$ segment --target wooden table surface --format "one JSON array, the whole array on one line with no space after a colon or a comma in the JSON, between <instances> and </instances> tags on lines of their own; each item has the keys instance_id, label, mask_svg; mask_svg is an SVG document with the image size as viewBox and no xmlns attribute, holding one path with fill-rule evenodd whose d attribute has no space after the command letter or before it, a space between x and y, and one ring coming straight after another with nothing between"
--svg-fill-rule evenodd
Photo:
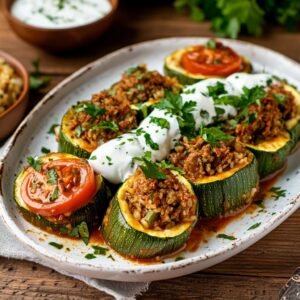
<instances>
[{"instance_id":1,"label":"wooden table surface","mask_svg":"<svg viewBox=\"0 0 300 300\"><path fill-rule=\"evenodd\" d=\"M152 299L160 297L166 299L277 299L279 290L291 275L296 267L300 265L300 212L299 210L275 230L253 246L232 258L207 270L180 278L152 283L149 290L140 298L147 299ZM51 77L52 81L50 86L40 93L31 97L31 107L50 89L64 78L85 64L123 46L146 40L175 36L212 36L209 23L195 23L180 15L175 12L170 1L162 4L157 1L142 1L124 0L121 4L114 25L95 45L85 50L59 56L54 56L27 44L19 39L11 30L4 18L0 8L0 48L14 55L30 69L32 60L37 57L41 58L42 71ZM0 258L0 299L21 299L111 299L111 297L92 288L79 281L61 275L52 270L30 262ZM279 28L271 28L265 36L258 38L243 36L241 39L271 48L288 56L300 63L300 33L292 33L286 32Z\"/></svg>"}]
</instances>

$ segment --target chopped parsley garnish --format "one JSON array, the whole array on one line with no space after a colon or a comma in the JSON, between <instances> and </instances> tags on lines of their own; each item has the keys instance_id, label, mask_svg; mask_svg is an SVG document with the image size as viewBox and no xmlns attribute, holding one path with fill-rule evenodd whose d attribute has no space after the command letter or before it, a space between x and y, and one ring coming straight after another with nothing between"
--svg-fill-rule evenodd
<instances>
[{"instance_id":1,"label":"chopped parsley garnish","mask_svg":"<svg viewBox=\"0 0 300 300\"><path fill-rule=\"evenodd\" d=\"M230 129L235 129L237 127L238 123L238 121L234 119L230 119L230 121L229 119L227 123L230 125Z\"/></svg>"},{"instance_id":2,"label":"chopped parsley garnish","mask_svg":"<svg viewBox=\"0 0 300 300\"><path fill-rule=\"evenodd\" d=\"M145 90L145 86L142 84L138 84L136 87L137 90L141 91Z\"/></svg>"},{"instance_id":3,"label":"chopped parsley garnish","mask_svg":"<svg viewBox=\"0 0 300 300\"><path fill-rule=\"evenodd\" d=\"M195 133L195 121L192 113L195 109L196 105L196 101L191 101L183 102L182 97L178 94L174 94L167 90L165 94L165 98L155 106L160 109L165 109L172 114L176 115L178 120L181 131L182 134L188 136L193 136Z\"/></svg>"},{"instance_id":4,"label":"chopped parsley garnish","mask_svg":"<svg viewBox=\"0 0 300 300\"><path fill-rule=\"evenodd\" d=\"M108 250L108 249L103 247L97 246L96 247L95 245L91 247L94 249L94 254L97 255L103 255L105 256Z\"/></svg>"},{"instance_id":5,"label":"chopped parsley garnish","mask_svg":"<svg viewBox=\"0 0 300 300\"><path fill-rule=\"evenodd\" d=\"M231 135L223 131L218 127L211 127L209 128L203 127L200 128L200 133L198 133L202 136L203 140L210 144L210 145L214 147L218 147L220 146L220 142L225 141L230 141L234 139L235 138Z\"/></svg>"},{"instance_id":6,"label":"chopped parsley garnish","mask_svg":"<svg viewBox=\"0 0 300 300\"><path fill-rule=\"evenodd\" d=\"M282 105L285 101L286 100L286 96L282 94L278 93L273 93L272 95L275 100L280 104Z\"/></svg>"},{"instance_id":7,"label":"chopped parsley garnish","mask_svg":"<svg viewBox=\"0 0 300 300\"><path fill-rule=\"evenodd\" d=\"M109 255L106 257L112 260L115 261L114 257L110 254L111 255Z\"/></svg>"},{"instance_id":8,"label":"chopped parsley garnish","mask_svg":"<svg viewBox=\"0 0 300 300\"><path fill-rule=\"evenodd\" d=\"M147 179L148 178L159 179L161 180L166 179L166 175L162 172L157 164L151 160L151 152L147 151L144 155L143 157L136 157L135 156L134 161L138 161L141 162L140 167Z\"/></svg>"},{"instance_id":9,"label":"chopped parsley garnish","mask_svg":"<svg viewBox=\"0 0 300 300\"><path fill-rule=\"evenodd\" d=\"M77 112L81 112L82 111L89 115L93 117L102 116L106 111L106 109L105 108L101 108L92 102L85 102L74 110Z\"/></svg>"},{"instance_id":10,"label":"chopped parsley garnish","mask_svg":"<svg viewBox=\"0 0 300 300\"><path fill-rule=\"evenodd\" d=\"M217 104L230 105L236 107L239 105L240 98L238 96L230 95L222 95L224 96L217 97L213 99L215 104Z\"/></svg>"},{"instance_id":11,"label":"chopped parsley garnish","mask_svg":"<svg viewBox=\"0 0 300 300\"><path fill-rule=\"evenodd\" d=\"M219 234L218 233L217 238L220 238L230 240L235 240L237 239L233 236L228 235L224 234Z\"/></svg>"},{"instance_id":12,"label":"chopped parsley garnish","mask_svg":"<svg viewBox=\"0 0 300 300\"><path fill-rule=\"evenodd\" d=\"M60 227L59 230L60 233L63 234L68 234L69 231L68 230L66 227Z\"/></svg>"},{"instance_id":13,"label":"chopped parsley garnish","mask_svg":"<svg viewBox=\"0 0 300 300\"><path fill-rule=\"evenodd\" d=\"M55 242L49 242L49 246L50 245L60 250L61 248L62 250L63 246L62 244L59 244Z\"/></svg>"},{"instance_id":14,"label":"chopped parsley garnish","mask_svg":"<svg viewBox=\"0 0 300 300\"><path fill-rule=\"evenodd\" d=\"M50 197L50 201L52 201L56 200L59 196L59 191L57 186L56 186L53 191Z\"/></svg>"},{"instance_id":15,"label":"chopped parsley garnish","mask_svg":"<svg viewBox=\"0 0 300 300\"><path fill-rule=\"evenodd\" d=\"M59 10L60 8L60 10L64 8L65 4L65 0L58 0L58 5L57 3Z\"/></svg>"},{"instance_id":16,"label":"chopped parsley garnish","mask_svg":"<svg viewBox=\"0 0 300 300\"><path fill-rule=\"evenodd\" d=\"M168 120L164 119L165 118L153 117L151 115L150 123L153 123L157 125L163 129L168 129L170 128L170 124Z\"/></svg>"},{"instance_id":17,"label":"chopped parsley garnish","mask_svg":"<svg viewBox=\"0 0 300 300\"><path fill-rule=\"evenodd\" d=\"M211 49L215 49L216 47L216 41L213 39L211 39L207 41L206 46L207 48Z\"/></svg>"},{"instance_id":18,"label":"chopped parsley garnish","mask_svg":"<svg viewBox=\"0 0 300 300\"><path fill-rule=\"evenodd\" d=\"M47 175L49 179L48 178L47 183L54 184L56 184L58 180L56 171L54 170L56 169L52 169L48 171L47 170Z\"/></svg>"},{"instance_id":19,"label":"chopped parsley garnish","mask_svg":"<svg viewBox=\"0 0 300 300\"><path fill-rule=\"evenodd\" d=\"M55 129L58 125L59 127L59 124L55 124L51 125L51 126L48 132L46 133L51 134L55 134Z\"/></svg>"},{"instance_id":20,"label":"chopped parsley garnish","mask_svg":"<svg viewBox=\"0 0 300 300\"><path fill-rule=\"evenodd\" d=\"M286 196L286 190L282 189L280 188L282 187L272 187L270 190L271 193L275 200L279 200L278 199Z\"/></svg>"},{"instance_id":21,"label":"chopped parsley garnish","mask_svg":"<svg viewBox=\"0 0 300 300\"><path fill-rule=\"evenodd\" d=\"M202 109L200 112L200 115L202 118L207 120L209 118L209 114L208 111Z\"/></svg>"},{"instance_id":22,"label":"chopped parsley garnish","mask_svg":"<svg viewBox=\"0 0 300 300\"><path fill-rule=\"evenodd\" d=\"M43 147L42 146L41 151L42 153L47 154L51 152L50 149Z\"/></svg>"},{"instance_id":23,"label":"chopped parsley garnish","mask_svg":"<svg viewBox=\"0 0 300 300\"><path fill-rule=\"evenodd\" d=\"M42 168L42 162L38 157L34 157L31 156L27 157L27 161L32 168L37 171L40 172Z\"/></svg>"},{"instance_id":24,"label":"chopped parsley garnish","mask_svg":"<svg viewBox=\"0 0 300 300\"><path fill-rule=\"evenodd\" d=\"M86 222L83 221L78 225L72 229L71 234L71 236L79 238L81 238L86 245L88 244L89 238L89 230Z\"/></svg>"},{"instance_id":25,"label":"chopped parsley garnish","mask_svg":"<svg viewBox=\"0 0 300 300\"><path fill-rule=\"evenodd\" d=\"M248 228L248 231L251 230L258 228L261 224L261 222L259 222L254 224Z\"/></svg>"},{"instance_id":26,"label":"chopped parsley garnish","mask_svg":"<svg viewBox=\"0 0 300 300\"><path fill-rule=\"evenodd\" d=\"M94 254L90 253L88 254L87 255L86 253L85 258L90 260L91 259L95 259L96 257Z\"/></svg>"},{"instance_id":27,"label":"chopped parsley garnish","mask_svg":"<svg viewBox=\"0 0 300 300\"><path fill-rule=\"evenodd\" d=\"M145 68L141 66L137 65L139 66L133 67L131 67L127 69L124 73L126 75L130 75L138 71L145 71Z\"/></svg>"},{"instance_id":28,"label":"chopped parsley garnish","mask_svg":"<svg viewBox=\"0 0 300 300\"><path fill-rule=\"evenodd\" d=\"M183 92L183 94L194 94L196 90L195 88L188 88L190 89L185 89Z\"/></svg>"},{"instance_id":29,"label":"chopped parsley garnish","mask_svg":"<svg viewBox=\"0 0 300 300\"><path fill-rule=\"evenodd\" d=\"M175 171L182 175L185 174L185 171L174 166L174 165L169 162L165 160L162 161L155 164L159 165L158 166L164 169L167 169Z\"/></svg>"},{"instance_id":30,"label":"chopped parsley garnish","mask_svg":"<svg viewBox=\"0 0 300 300\"><path fill-rule=\"evenodd\" d=\"M140 136L143 135L145 140L145 143L153 150L159 150L159 145L153 141L150 134L146 132L145 132L143 128L138 128L135 132L136 136Z\"/></svg>"},{"instance_id":31,"label":"chopped parsley garnish","mask_svg":"<svg viewBox=\"0 0 300 300\"><path fill-rule=\"evenodd\" d=\"M92 125L91 128L94 129L106 129L116 132L120 131L119 130L119 126L113 121L103 121L98 124Z\"/></svg>"},{"instance_id":32,"label":"chopped parsley garnish","mask_svg":"<svg viewBox=\"0 0 300 300\"><path fill-rule=\"evenodd\" d=\"M224 83L218 81L215 85L209 86L207 86L208 92L208 96L212 97L214 99L220 96L221 95L226 94L226 91Z\"/></svg>"},{"instance_id":33,"label":"chopped parsley garnish","mask_svg":"<svg viewBox=\"0 0 300 300\"><path fill-rule=\"evenodd\" d=\"M40 67L40 60L38 59L36 59L32 61L32 64L33 70L30 74L30 90L36 91L43 87L47 86L50 82L50 81L49 77L41 76Z\"/></svg>"},{"instance_id":34,"label":"chopped parsley garnish","mask_svg":"<svg viewBox=\"0 0 300 300\"><path fill-rule=\"evenodd\" d=\"M264 204L263 205L263 201L258 201L254 203L263 210L266 208Z\"/></svg>"},{"instance_id":35,"label":"chopped parsley garnish","mask_svg":"<svg viewBox=\"0 0 300 300\"><path fill-rule=\"evenodd\" d=\"M182 256L177 256L175 259L175 261L179 261L184 259L184 257Z\"/></svg>"},{"instance_id":36,"label":"chopped parsley garnish","mask_svg":"<svg viewBox=\"0 0 300 300\"><path fill-rule=\"evenodd\" d=\"M90 157L89 160L96 160L97 158L98 157L94 155Z\"/></svg>"}]
</instances>

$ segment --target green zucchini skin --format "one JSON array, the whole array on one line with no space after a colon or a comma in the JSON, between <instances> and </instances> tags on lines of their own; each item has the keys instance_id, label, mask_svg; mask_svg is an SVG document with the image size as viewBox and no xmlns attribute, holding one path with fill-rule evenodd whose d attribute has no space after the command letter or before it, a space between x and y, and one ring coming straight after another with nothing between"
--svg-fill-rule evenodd
<instances>
[{"instance_id":1,"label":"green zucchini skin","mask_svg":"<svg viewBox=\"0 0 300 300\"><path fill-rule=\"evenodd\" d=\"M109 246L122 255L129 257L144 259L147 259L172 253L181 248L187 240L189 236L193 226L188 230L175 237L169 238L160 238L151 236L136 230L128 225L122 214L117 198L119 194L117 194L113 199L102 224L102 234L105 241Z\"/></svg>"},{"instance_id":2,"label":"green zucchini skin","mask_svg":"<svg viewBox=\"0 0 300 300\"><path fill-rule=\"evenodd\" d=\"M71 236L72 229L83 222L85 222L90 230L101 224L104 215L109 203L111 196L111 192L102 179L101 184L96 194L93 198L90 203L76 211L68 217L63 222L59 223L30 211L27 207L22 206L19 202L16 196L17 187L15 183L14 194L14 198L18 208L26 220L37 227L67 235L67 236Z\"/></svg>"},{"instance_id":3,"label":"green zucchini skin","mask_svg":"<svg viewBox=\"0 0 300 300\"><path fill-rule=\"evenodd\" d=\"M90 157L91 153L83 149L78 146L74 145L72 142L65 133L64 133L62 128L60 129L59 138L59 149L58 151L62 153L66 153L74 155L81 158L85 158L87 159Z\"/></svg>"},{"instance_id":4,"label":"green zucchini skin","mask_svg":"<svg viewBox=\"0 0 300 300\"><path fill-rule=\"evenodd\" d=\"M232 213L232 212L249 204L253 198L253 189L257 188L259 181L257 161L254 156L252 162L242 168L229 177L225 179L203 184L192 183L194 191L198 198L199 202L199 217L205 216L206 217L212 217L221 216Z\"/></svg>"},{"instance_id":5,"label":"green zucchini skin","mask_svg":"<svg viewBox=\"0 0 300 300\"><path fill-rule=\"evenodd\" d=\"M291 138L291 147L290 151L292 152L295 148L299 141L300 135L300 122L298 122L294 127L289 130L289 131Z\"/></svg>"},{"instance_id":6,"label":"green zucchini skin","mask_svg":"<svg viewBox=\"0 0 300 300\"><path fill-rule=\"evenodd\" d=\"M255 156L258 162L258 172L261 179L273 174L278 171L284 167L287 161L288 156L291 150L292 145L292 141L289 141L288 143L277 151L275 152L268 152L260 150L255 149L248 146L248 148Z\"/></svg>"}]
</instances>

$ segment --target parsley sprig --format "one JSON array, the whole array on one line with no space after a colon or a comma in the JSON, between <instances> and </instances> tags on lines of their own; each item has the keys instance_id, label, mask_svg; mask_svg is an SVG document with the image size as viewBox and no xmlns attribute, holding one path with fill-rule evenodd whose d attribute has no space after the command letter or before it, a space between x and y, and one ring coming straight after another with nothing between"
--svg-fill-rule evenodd
<instances>
[{"instance_id":1,"label":"parsley sprig","mask_svg":"<svg viewBox=\"0 0 300 300\"><path fill-rule=\"evenodd\" d=\"M205 127L201 126L199 134L202 136L203 140L210 144L211 146L215 147L219 147L221 144L221 142L230 141L234 139L235 138L231 135L223 131L218 127Z\"/></svg>"},{"instance_id":2,"label":"parsley sprig","mask_svg":"<svg viewBox=\"0 0 300 300\"><path fill-rule=\"evenodd\" d=\"M80 106L75 109L76 112L80 112L82 111L89 115L93 117L102 116L106 111L106 109L105 108L101 108L94 103L92 102L85 102L80 105Z\"/></svg>"}]
</instances>

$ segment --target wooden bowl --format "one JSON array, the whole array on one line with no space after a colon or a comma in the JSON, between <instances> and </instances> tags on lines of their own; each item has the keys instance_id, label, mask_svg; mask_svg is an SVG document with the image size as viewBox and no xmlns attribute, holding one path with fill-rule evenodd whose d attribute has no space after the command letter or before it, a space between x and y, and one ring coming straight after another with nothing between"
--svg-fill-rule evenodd
<instances>
[{"instance_id":1,"label":"wooden bowl","mask_svg":"<svg viewBox=\"0 0 300 300\"><path fill-rule=\"evenodd\" d=\"M23 82L23 89L19 97L16 102L7 109L4 112L0 113L0 141L3 140L11 134L18 125L22 119L25 113L28 104L29 82L29 77L27 72L25 68L18 60L6 53L0 50L0 57L5 59L6 62L13 67L16 73L22 78Z\"/></svg>"},{"instance_id":2,"label":"wooden bowl","mask_svg":"<svg viewBox=\"0 0 300 300\"><path fill-rule=\"evenodd\" d=\"M19 37L28 42L51 52L63 52L77 48L79 48L89 44L96 40L111 24L115 15L119 0L108 0L111 2L112 8L110 12L102 18L94 22L84 25L75 27L54 29L43 28L30 25L23 22L18 19L11 14L11 7L14 1L15 0L1 0L4 8L4 13L10 25Z\"/></svg>"}]
</instances>

